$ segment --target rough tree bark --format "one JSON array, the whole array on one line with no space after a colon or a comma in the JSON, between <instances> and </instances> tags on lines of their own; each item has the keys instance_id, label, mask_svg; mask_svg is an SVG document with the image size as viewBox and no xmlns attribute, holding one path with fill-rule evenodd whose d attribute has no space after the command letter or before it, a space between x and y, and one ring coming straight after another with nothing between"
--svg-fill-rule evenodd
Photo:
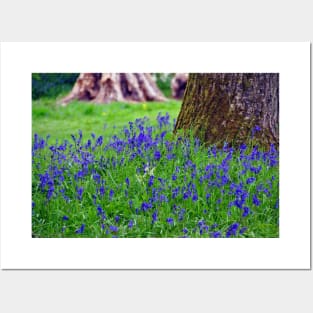
<instances>
[{"instance_id":1,"label":"rough tree bark","mask_svg":"<svg viewBox=\"0 0 313 313\"><path fill-rule=\"evenodd\" d=\"M61 100L60 104L65 105L74 100L90 101L94 103L109 103L113 101L138 102L147 101L165 101L166 99L153 80L150 74L146 73L81 73L76 81L70 94Z\"/></svg>"},{"instance_id":2,"label":"rough tree bark","mask_svg":"<svg viewBox=\"0 0 313 313\"><path fill-rule=\"evenodd\" d=\"M251 137L252 131L254 134L254 140L263 147L268 147L272 142L277 148L279 144L279 73L220 73L200 74L194 73L189 76L181 110L179 114L175 128L175 132L180 129L193 129L194 133L207 144L215 144L220 147L226 142L235 146L248 141Z\"/></svg>"}]
</instances>

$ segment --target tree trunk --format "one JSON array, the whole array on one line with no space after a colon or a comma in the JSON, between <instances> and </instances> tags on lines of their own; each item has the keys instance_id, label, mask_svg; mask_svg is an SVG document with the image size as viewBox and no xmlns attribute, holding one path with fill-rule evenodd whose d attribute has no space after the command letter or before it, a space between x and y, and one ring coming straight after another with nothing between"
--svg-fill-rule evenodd
<instances>
[{"instance_id":1,"label":"tree trunk","mask_svg":"<svg viewBox=\"0 0 313 313\"><path fill-rule=\"evenodd\" d=\"M171 87L172 97L176 99L181 99L183 98L187 83L188 78L188 74L186 73L176 73L174 77L172 78L171 83Z\"/></svg>"},{"instance_id":2,"label":"tree trunk","mask_svg":"<svg viewBox=\"0 0 313 313\"><path fill-rule=\"evenodd\" d=\"M192 129L195 135L208 144L215 144L220 147L226 142L234 146L237 146L242 143L247 143L253 134L254 141L264 147L268 147L272 142L278 148L279 142L279 74L275 73L223 73L201 74L192 73L189 76L181 110L179 114L175 128L175 132L180 129Z\"/></svg>"},{"instance_id":3,"label":"tree trunk","mask_svg":"<svg viewBox=\"0 0 313 313\"><path fill-rule=\"evenodd\" d=\"M109 103L113 101L128 102L159 101L165 101L166 99L153 80L150 74L146 73L81 73L78 78L70 94L61 100L60 102L63 106L74 100L90 101L94 103Z\"/></svg>"}]
</instances>

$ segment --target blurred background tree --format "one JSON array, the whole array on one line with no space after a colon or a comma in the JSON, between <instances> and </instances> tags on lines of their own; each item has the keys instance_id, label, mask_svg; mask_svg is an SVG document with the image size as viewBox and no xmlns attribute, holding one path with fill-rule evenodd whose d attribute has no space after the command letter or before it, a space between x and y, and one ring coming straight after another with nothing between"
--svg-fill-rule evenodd
<instances>
[{"instance_id":1,"label":"blurred background tree","mask_svg":"<svg viewBox=\"0 0 313 313\"><path fill-rule=\"evenodd\" d=\"M70 92L80 73L32 73L32 99L34 100L38 99L42 97L57 98L61 94L65 95L65 94ZM151 76L163 94L167 98L171 98L182 99L184 90L186 86L186 81L189 74L175 73L151 73Z\"/></svg>"}]
</instances>

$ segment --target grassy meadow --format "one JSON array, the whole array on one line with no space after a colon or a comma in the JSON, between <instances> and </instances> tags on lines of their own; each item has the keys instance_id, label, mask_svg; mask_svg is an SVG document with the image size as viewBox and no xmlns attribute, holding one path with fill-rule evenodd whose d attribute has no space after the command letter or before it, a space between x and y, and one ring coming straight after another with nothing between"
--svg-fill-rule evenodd
<instances>
[{"instance_id":1,"label":"grassy meadow","mask_svg":"<svg viewBox=\"0 0 313 313\"><path fill-rule=\"evenodd\" d=\"M55 100L42 98L33 101L32 130L33 134L32 195L32 205L33 237L137 237L206 237L210 238L233 237L279 237L278 179L278 153L273 146L268 152L248 144L236 149L226 146L219 150L214 147L205 147L193 136L172 135L175 120L180 110L181 102L172 100L162 103L142 103L138 104L116 103L105 105L96 105L80 102L74 102L65 107L56 106Z\"/></svg>"}]
</instances>

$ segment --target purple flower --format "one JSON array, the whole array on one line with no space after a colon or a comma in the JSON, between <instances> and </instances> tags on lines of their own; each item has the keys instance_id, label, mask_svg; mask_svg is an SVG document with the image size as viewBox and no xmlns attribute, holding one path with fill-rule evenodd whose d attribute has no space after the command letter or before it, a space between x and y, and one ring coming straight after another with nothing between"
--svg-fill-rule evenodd
<instances>
[{"instance_id":1,"label":"purple flower","mask_svg":"<svg viewBox=\"0 0 313 313\"><path fill-rule=\"evenodd\" d=\"M150 208L152 207L151 204L150 204L146 202L142 202L141 209L144 213L145 212Z\"/></svg>"},{"instance_id":2,"label":"purple flower","mask_svg":"<svg viewBox=\"0 0 313 313\"><path fill-rule=\"evenodd\" d=\"M247 146L247 145L243 143L243 144L240 145L240 151L242 152L246 150Z\"/></svg>"},{"instance_id":3,"label":"purple flower","mask_svg":"<svg viewBox=\"0 0 313 313\"><path fill-rule=\"evenodd\" d=\"M239 227L239 223L232 223L234 224L230 225L228 229L227 228L226 237L228 238L233 235L235 236Z\"/></svg>"},{"instance_id":4,"label":"purple flower","mask_svg":"<svg viewBox=\"0 0 313 313\"><path fill-rule=\"evenodd\" d=\"M118 232L118 227L113 225L112 225L109 227L110 231L115 233Z\"/></svg>"},{"instance_id":5,"label":"purple flower","mask_svg":"<svg viewBox=\"0 0 313 313\"><path fill-rule=\"evenodd\" d=\"M156 210L152 215L152 224L154 224L158 219L158 213Z\"/></svg>"},{"instance_id":6,"label":"purple flower","mask_svg":"<svg viewBox=\"0 0 313 313\"><path fill-rule=\"evenodd\" d=\"M280 208L279 207L279 200L277 200L274 207L276 209Z\"/></svg>"},{"instance_id":7,"label":"purple flower","mask_svg":"<svg viewBox=\"0 0 313 313\"><path fill-rule=\"evenodd\" d=\"M172 191L172 199L174 199L178 196L179 192L179 188L180 189L178 186L176 189L175 187Z\"/></svg>"},{"instance_id":8,"label":"purple flower","mask_svg":"<svg viewBox=\"0 0 313 313\"><path fill-rule=\"evenodd\" d=\"M220 238L221 236L221 232L217 231L216 232L212 232L211 235L213 238Z\"/></svg>"},{"instance_id":9,"label":"purple flower","mask_svg":"<svg viewBox=\"0 0 313 313\"><path fill-rule=\"evenodd\" d=\"M120 219L120 217L119 216L115 216L115 222L118 223Z\"/></svg>"},{"instance_id":10,"label":"purple flower","mask_svg":"<svg viewBox=\"0 0 313 313\"><path fill-rule=\"evenodd\" d=\"M97 210L98 211L97 215L99 215L103 214L103 210L100 205L99 207L98 205Z\"/></svg>"},{"instance_id":11,"label":"purple flower","mask_svg":"<svg viewBox=\"0 0 313 313\"><path fill-rule=\"evenodd\" d=\"M250 213L250 209L248 207L244 207L243 210L242 217L245 217L249 215Z\"/></svg>"},{"instance_id":12,"label":"purple flower","mask_svg":"<svg viewBox=\"0 0 313 313\"><path fill-rule=\"evenodd\" d=\"M197 193L195 193L192 198L192 201L196 202L198 200L198 196Z\"/></svg>"},{"instance_id":13,"label":"purple flower","mask_svg":"<svg viewBox=\"0 0 313 313\"><path fill-rule=\"evenodd\" d=\"M64 215L62 219L65 221L69 220L69 217L65 215Z\"/></svg>"},{"instance_id":14,"label":"purple flower","mask_svg":"<svg viewBox=\"0 0 313 313\"><path fill-rule=\"evenodd\" d=\"M260 201L255 193L253 196L253 204L257 206L261 205L260 204Z\"/></svg>"},{"instance_id":15,"label":"purple flower","mask_svg":"<svg viewBox=\"0 0 313 313\"><path fill-rule=\"evenodd\" d=\"M128 228L132 228L134 224L134 221L132 220L130 220L128 224Z\"/></svg>"},{"instance_id":16,"label":"purple flower","mask_svg":"<svg viewBox=\"0 0 313 313\"><path fill-rule=\"evenodd\" d=\"M254 183L253 182L257 179L255 177L251 177L247 179L246 182L248 184Z\"/></svg>"},{"instance_id":17,"label":"purple flower","mask_svg":"<svg viewBox=\"0 0 313 313\"><path fill-rule=\"evenodd\" d=\"M156 150L158 151L155 151L154 155L154 159L158 161L159 159L160 161L161 155L160 151Z\"/></svg>"},{"instance_id":18,"label":"purple flower","mask_svg":"<svg viewBox=\"0 0 313 313\"><path fill-rule=\"evenodd\" d=\"M99 136L96 141L96 146L101 146L103 142L103 137L101 136Z\"/></svg>"},{"instance_id":19,"label":"purple flower","mask_svg":"<svg viewBox=\"0 0 313 313\"><path fill-rule=\"evenodd\" d=\"M83 192L84 188L83 190L83 187L79 187L78 189L77 187L77 198L80 200L82 200Z\"/></svg>"},{"instance_id":20,"label":"purple flower","mask_svg":"<svg viewBox=\"0 0 313 313\"><path fill-rule=\"evenodd\" d=\"M183 233L186 234L188 233L188 229L187 228L183 228Z\"/></svg>"},{"instance_id":21,"label":"purple flower","mask_svg":"<svg viewBox=\"0 0 313 313\"><path fill-rule=\"evenodd\" d=\"M247 229L247 227L242 227L239 232L241 234L243 234Z\"/></svg>"},{"instance_id":22,"label":"purple flower","mask_svg":"<svg viewBox=\"0 0 313 313\"><path fill-rule=\"evenodd\" d=\"M211 229L217 228L218 226L218 224L216 223L212 225L211 224Z\"/></svg>"},{"instance_id":23,"label":"purple flower","mask_svg":"<svg viewBox=\"0 0 313 313\"><path fill-rule=\"evenodd\" d=\"M130 183L128 176L125 180L125 181L127 185L128 187Z\"/></svg>"},{"instance_id":24,"label":"purple flower","mask_svg":"<svg viewBox=\"0 0 313 313\"><path fill-rule=\"evenodd\" d=\"M173 218L167 218L166 221L169 225L173 225L174 221Z\"/></svg>"},{"instance_id":25,"label":"purple flower","mask_svg":"<svg viewBox=\"0 0 313 313\"><path fill-rule=\"evenodd\" d=\"M103 196L105 192L105 190L104 186L102 186L99 188L99 192L101 196Z\"/></svg>"},{"instance_id":26,"label":"purple flower","mask_svg":"<svg viewBox=\"0 0 313 313\"><path fill-rule=\"evenodd\" d=\"M152 174L149 178L148 186L151 187L153 185L154 181L154 177Z\"/></svg>"},{"instance_id":27,"label":"purple flower","mask_svg":"<svg viewBox=\"0 0 313 313\"><path fill-rule=\"evenodd\" d=\"M47 194L47 196L46 196L49 201L52 197L54 192L54 185L50 184Z\"/></svg>"},{"instance_id":28,"label":"purple flower","mask_svg":"<svg viewBox=\"0 0 313 313\"><path fill-rule=\"evenodd\" d=\"M111 201L114 195L114 190L111 189L109 193L109 197Z\"/></svg>"},{"instance_id":29,"label":"purple flower","mask_svg":"<svg viewBox=\"0 0 313 313\"><path fill-rule=\"evenodd\" d=\"M181 209L179 212L178 216L178 220L179 222L183 221L186 211L185 209Z\"/></svg>"},{"instance_id":30,"label":"purple flower","mask_svg":"<svg viewBox=\"0 0 313 313\"><path fill-rule=\"evenodd\" d=\"M160 194L159 199L160 202L168 202L168 199L166 195L162 194Z\"/></svg>"},{"instance_id":31,"label":"purple flower","mask_svg":"<svg viewBox=\"0 0 313 313\"><path fill-rule=\"evenodd\" d=\"M257 174L261 171L262 167L261 165L257 167L250 167L250 171L256 174Z\"/></svg>"},{"instance_id":32,"label":"purple flower","mask_svg":"<svg viewBox=\"0 0 313 313\"><path fill-rule=\"evenodd\" d=\"M177 177L174 173L174 175L172 175L172 179L174 182L177 178Z\"/></svg>"},{"instance_id":33,"label":"purple flower","mask_svg":"<svg viewBox=\"0 0 313 313\"><path fill-rule=\"evenodd\" d=\"M169 154L167 154L167 159L170 160L174 159L175 157L175 155L171 153Z\"/></svg>"},{"instance_id":34,"label":"purple flower","mask_svg":"<svg viewBox=\"0 0 313 313\"><path fill-rule=\"evenodd\" d=\"M85 226L85 224L82 224L80 228L75 231L76 234L80 234L84 232Z\"/></svg>"},{"instance_id":35,"label":"purple flower","mask_svg":"<svg viewBox=\"0 0 313 313\"><path fill-rule=\"evenodd\" d=\"M98 173L94 173L93 176L94 181L98 184L100 184L100 181L101 177Z\"/></svg>"}]
</instances>

